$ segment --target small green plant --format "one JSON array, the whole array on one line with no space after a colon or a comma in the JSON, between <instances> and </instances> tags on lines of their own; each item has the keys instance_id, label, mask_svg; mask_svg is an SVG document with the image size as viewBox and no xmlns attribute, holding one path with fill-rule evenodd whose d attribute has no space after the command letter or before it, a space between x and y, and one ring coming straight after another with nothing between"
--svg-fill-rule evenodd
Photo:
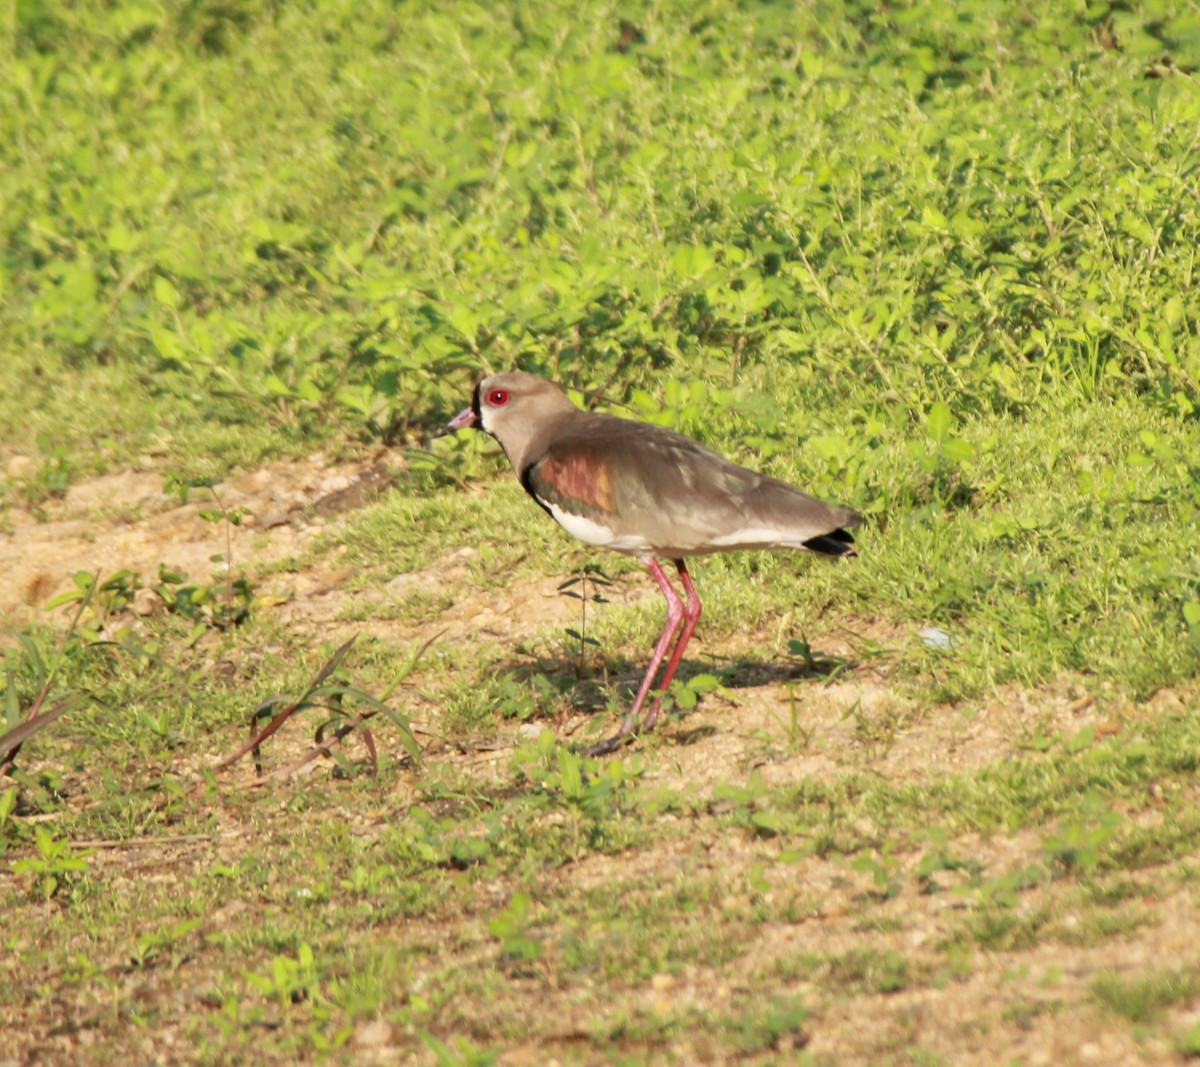
<instances>
[{"instance_id":1,"label":"small green plant","mask_svg":"<svg viewBox=\"0 0 1200 1067\"><path fill-rule=\"evenodd\" d=\"M1134 1023L1149 1023L1168 1006L1190 999L1200 990L1200 975L1193 968L1174 971L1162 971L1137 977L1128 977L1112 972L1105 972L1098 976L1093 985L1093 995L1104 1007Z\"/></svg>"},{"instance_id":2,"label":"small green plant","mask_svg":"<svg viewBox=\"0 0 1200 1067\"><path fill-rule=\"evenodd\" d=\"M815 674L818 668L818 660L806 636L802 635L801 638L788 640L788 651L791 656L799 658L802 662L806 673Z\"/></svg>"},{"instance_id":3,"label":"small green plant","mask_svg":"<svg viewBox=\"0 0 1200 1067\"><path fill-rule=\"evenodd\" d=\"M549 729L543 729L531 741L523 743L516 751L511 762L511 768L518 779L544 781L557 765L559 745L553 731Z\"/></svg>"},{"instance_id":4,"label":"small green plant","mask_svg":"<svg viewBox=\"0 0 1200 1067\"><path fill-rule=\"evenodd\" d=\"M102 580L99 573L78 570L72 577L75 588L60 594L46 604L48 610L64 606L77 605L77 630L82 639L90 643L119 642L128 639L130 632L128 621L122 618L141 585L141 576L127 570L121 570Z\"/></svg>"},{"instance_id":5,"label":"small green plant","mask_svg":"<svg viewBox=\"0 0 1200 1067\"><path fill-rule=\"evenodd\" d=\"M961 872L968 872L971 886L979 883L979 864L953 856L949 849L949 837L945 830L939 827L931 827L924 833L930 843L930 847L924 854L918 864L916 876L920 891L927 894L942 891L943 887L936 876L940 872L956 873Z\"/></svg>"},{"instance_id":6,"label":"small green plant","mask_svg":"<svg viewBox=\"0 0 1200 1067\"><path fill-rule=\"evenodd\" d=\"M55 837L47 827L39 826L35 828L35 848L38 855L15 861L13 865L14 872L31 875L37 891L42 897L49 899L90 871L87 857L95 853L94 849L76 850L69 839Z\"/></svg>"},{"instance_id":7,"label":"small green plant","mask_svg":"<svg viewBox=\"0 0 1200 1067\"><path fill-rule=\"evenodd\" d=\"M795 686L787 686L788 701L788 717L786 721L771 708L770 715L783 731L785 751L790 754L808 750L817 732L816 726L806 730L803 725Z\"/></svg>"},{"instance_id":8,"label":"small green plant","mask_svg":"<svg viewBox=\"0 0 1200 1067\"><path fill-rule=\"evenodd\" d=\"M252 581L243 576L231 580L227 577L223 583L205 584L191 581L187 573L160 565L154 590L161 599L168 613L194 622L195 626L188 638L192 642L208 629L225 630L246 622L261 602Z\"/></svg>"},{"instance_id":9,"label":"small green plant","mask_svg":"<svg viewBox=\"0 0 1200 1067\"><path fill-rule=\"evenodd\" d=\"M1049 879L1050 874L1042 864L1034 864L1028 867L1008 872L990 879L981 880L973 889L974 893L984 910L991 909L997 911L1016 907L1020 900L1020 894L1041 885Z\"/></svg>"},{"instance_id":10,"label":"small green plant","mask_svg":"<svg viewBox=\"0 0 1200 1067\"><path fill-rule=\"evenodd\" d=\"M1193 644L1200 645L1200 600L1190 600L1183 604L1182 609L1183 619L1188 629L1189 639Z\"/></svg>"},{"instance_id":11,"label":"small green plant","mask_svg":"<svg viewBox=\"0 0 1200 1067\"><path fill-rule=\"evenodd\" d=\"M454 1049L429 1032L419 1031L421 1039L426 1046L433 1053L437 1067L490 1067L498 1061L500 1053L494 1050L478 1050L463 1037L454 1038Z\"/></svg>"},{"instance_id":12,"label":"small green plant","mask_svg":"<svg viewBox=\"0 0 1200 1067\"><path fill-rule=\"evenodd\" d=\"M862 747L868 759L873 760L885 757L891 750L896 741L899 732L901 715L891 707L886 706L870 709L864 707L862 699L856 699L841 716L841 721L852 721L854 725L854 735L856 740Z\"/></svg>"},{"instance_id":13,"label":"small green plant","mask_svg":"<svg viewBox=\"0 0 1200 1067\"><path fill-rule=\"evenodd\" d=\"M897 992L905 988L910 983L909 965L905 957L895 950L890 950L884 953L880 961L879 972L875 982L875 987L879 992L886 993Z\"/></svg>"},{"instance_id":14,"label":"small green plant","mask_svg":"<svg viewBox=\"0 0 1200 1067\"><path fill-rule=\"evenodd\" d=\"M135 720L146 732L168 750L176 748L182 740L181 732L175 724L176 709L168 706L152 710L139 706L132 709Z\"/></svg>"},{"instance_id":15,"label":"small green plant","mask_svg":"<svg viewBox=\"0 0 1200 1067\"><path fill-rule=\"evenodd\" d=\"M37 641L27 633L19 633L15 635L24 652L23 657L6 650L4 662L5 687L3 697L4 732L0 736L0 780L11 774L17 757L26 741L51 725L82 701L87 695L75 689L55 689L56 679L71 651L78 643L76 633L90 597L86 594L80 601L74 617L51 654L45 656ZM20 676L23 670L32 673L36 693L26 708L22 706Z\"/></svg>"},{"instance_id":16,"label":"small green plant","mask_svg":"<svg viewBox=\"0 0 1200 1067\"><path fill-rule=\"evenodd\" d=\"M508 906L502 913L490 922L488 927L493 936L499 939L501 959L511 965L529 964L541 958L544 950L542 944L530 932L531 921L529 917L532 901L527 893L519 892L513 894Z\"/></svg>"},{"instance_id":17,"label":"small green plant","mask_svg":"<svg viewBox=\"0 0 1200 1067\"><path fill-rule=\"evenodd\" d=\"M905 957L895 950L881 951L869 948L855 949L831 959L829 963L829 982L852 989L867 989L882 993L898 992L909 984L909 965Z\"/></svg>"},{"instance_id":18,"label":"small green plant","mask_svg":"<svg viewBox=\"0 0 1200 1067\"><path fill-rule=\"evenodd\" d=\"M623 762L617 758L601 764L581 757L564 746L557 749L557 773L547 774L545 782L551 796L564 805L570 815L575 856L579 855L582 829L586 823L588 844L592 847L598 846L603 838L605 822L616 814L619 792L625 782L626 774Z\"/></svg>"},{"instance_id":19,"label":"small green plant","mask_svg":"<svg viewBox=\"0 0 1200 1067\"><path fill-rule=\"evenodd\" d=\"M864 854L854 859L850 865L853 870L870 873L877 893L884 899L889 899L899 894L902 888L898 872L898 861L887 855L886 850L878 855Z\"/></svg>"},{"instance_id":20,"label":"small green plant","mask_svg":"<svg viewBox=\"0 0 1200 1067\"><path fill-rule=\"evenodd\" d=\"M9 824L12 816L17 807L18 793L17 787L12 786L0 792L0 856L12 845L12 837L10 833Z\"/></svg>"},{"instance_id":21,"label":"small green plant","mask_svg":"<svg viewBox=\"0 0 1200 1067\"><path fill-rule=\"evenodd\" d=\"M713 674L703 673L691 677L686 680L676 680L672 682L669 694L675 708L681 710L691 710L697 706L701 696L714 692L720 692L729 695L723 686L720 678Z\"/></svg>"},{"instance_id":22,"label":"small green plant","mask_svg":"<svg viewBox=\"0 0 1200 1067\"><path fill-rule=\"evenodd\" d=\"M784 1051L792 1051L801 1047L808 1041L803 1027L809 1014L800 998L777 997L764 1009L750 1014L739 1023L741 1045L748 1050L766 1048Z\"/></svg>"},{"instance_id":23,"label":"small green plant","mask_svg":"<svg viewBox=\"0 0 1200 1067\"><path fill-rule=\"evenodd\" d=\"M225 535L226 553L212 555L211 561L225 565L225 596L223 605L211 612L211 624L223 629L243 623L248 616L253 597L249 584L244 578L234 579L234 565L232 547L232 528L243 524L250 513L246 508L228 508L217 491L220 480L213 478L190 478L170 471L165 474L164 492L176 496L181 504L187 503L193 489L206 490L211 496L216 508L201 508L198 515L206 522L222 524Z\"/></svg>"},{"instance_id":24,"label":"small green plant","mask_svg":"<svg viewBox=\"0 0 1200 1067\"><path fill-rule=\"evenodd\" d=\"M190 940L191 936L200 926L200 921L192 919L185 919L177 922L161 923L155 933L140 935L131 961L138 967L144 967L167 960L170 966L177 966L185 957L182 947Z\"/></svg>"},{"instance_id":25,"label":"small green plant","mask_svg":"<svg viewBox=\"0 0 1200 1067\"><path fill-rule=\"evenodd\" d=\"M65 496L76 469L71 450L63 441L52 440L47 433L39 431L36 436L39 455L36 469L28 479L22 480L19 496L32 505L38 505L52 499L60 499Z\"/></svg>"},{"instance_id":26,"label":"small green plant","mask_svg":"<svg viewBox=\"0 0 1200 1067\"><path fill-rule=\"evenodd\" d=\"M340 774L352 777L357 768L334 750L345 737L357 731L363 743L371 773L377 769L378 758L373 733L365 724L380 714L399 729L402 744L411 760L419 762L421 751L406 716L387 705L386 700L416 668L423 654L439 638L438 633L416 649L406 665L381 697L377 698L337 674L356 639L352 637L335 650L298 698L279 693L259 705L249 720L250 737L246 742L215 765L214 770L226 769L252 752L261 783L266 781L261 752L262 744L297 712L316 708L328 715L317 727L313 744L298 760L272 773L271 777L287 777L322 755L331 755L337 762Z\"/></svg>"},{"instance_id":27,"label":"small green plant","mask_svg":"<svg viewBox=\"0 0 1200 1067\"><path fill-rule=\"evenodd\" d=\"M566 634L579 643L577 674L581 676L584 671L585 656L588 645L597 648L601 645L596 639L587 635L588 604L602 604L609 603L600 590L610 588L613 583L599 564L586 563L580 574L572 577L559 585L557 591L560 595L580 601L580 625L578 629L571 627L566 628Z\"/></svg>"},{"instance_id":28,"label":"small green plant","mask_svg":"<svg viewBox=\"0 0 1200 1067\"><path fill-rule=\"evenodd\" d=\"M793 812L774 805L772 795L760 773L755 770L748 777L745 785L723 782L714 786L708 808L715 814L729 814L734 824L745 829L755 836L765 838L781 837L799 832L803 829L802 819Z\"/></svg>"},{"instance_id":29,"label":"small green plant","mask_svg":"<svg viewBox=\"0 0 1200 1067\"><path fill-rule=\"evenodd\" d=\"M1124 819L1119 811L1102 810L1100 798L1094 797L1087 806L1092 809L1090 817L1080 820L1063 820L1056 833L1044 837L1046 863L1052 868L1065 873L1094 871L1105 853L1116 837Z\"/></svg>"},{"instance_id":30,"label":"small green plant","mask_svg":"<svg viewBox=\"0 0 1200 1067\"><path fill-rule=\"evenodd\" d=\"M1200 1058L1200 1022L1196 1022L1192 1027L1180 1035L1176 1042L1176 1047L1181 1054L1190 1058Z\"/></svg>"},{"instance_id":31,"label":"small green plant","mask_svg":"<svg viewBox=\"0 0 1200 1067\"><path fill-rule=\"evenodd\" d=\"M931 405L924 421L925 440L911 440L908 445L908 453L924 475L925 484L916 491L917 502L929 504L938 509L949 509L961 506L970 499L972 491L967 479L965 466L975 454L969 443L954 435L955 421L948 404L940 399Z\"/></svg>"},{"instance_id":32,"label":"small green plant","mask_svg":"<svg viewBox=\"0 0 1200 1067\"><path fill-rule=\"evenodd\" d=\"M799 638L788 639L787 646L789 655L800 660L805 676L821 678L829 683L852 666L852 661L846 658L824 654L814 650L806 635ZM865 642L859 655L864 659L879 655L882 650L877 646Z\"/></svg>"},{"instance_id":33,"label":"small green plant","mask_svg":"<svg viewBox=\"0 0 1200 1067\"><path fill-rule=\"evenodd\" d=\"M397 877L397 868L390 864L382 864L371 866L356 863L351 869L349 876L341 881L341 887L352 894L364 897L370 897L379 893L386 885Z\"/></svg>"},{"instance_id":34,"label":"small green plant","mask_svg":"<svg viewBox=\"0 0 1200 1067\"><path fill-rule=\"evenodd\" d=\"M244 978L247 982L265 996L274 999L284 1006L305 1002L318 1006L322 1000L320 975L311 944L302 941L294 958L281 955L272 958L270 973L245 972Z\"/></svg>"}]
</instances>

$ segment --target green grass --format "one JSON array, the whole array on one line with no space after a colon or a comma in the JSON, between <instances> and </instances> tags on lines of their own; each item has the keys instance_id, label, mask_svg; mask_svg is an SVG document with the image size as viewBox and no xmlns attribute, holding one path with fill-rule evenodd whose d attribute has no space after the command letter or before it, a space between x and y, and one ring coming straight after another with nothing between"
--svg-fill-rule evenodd
<instances>
[{"instance_id":1,"label":"green grass","mask_svg":"<svg viewBox=\"0 0 1200 1067\"><path fill-rule=\"evenodd\" d=\"M483 1063L535 1049L565 1062L956 1061L981 1040L1014 1056L1103 1033L1132 1056L1197 1049L1195 962L1131 975L1122 960L1178 933L1170 921L1197 880L1195 771L1200 760L1200 319L1196 311L1200 20L1177 0L1006 11L993 4L577 4L199 3L15 5L5 19L0 143L0 527L20 559L33 524L81 518L120 567L124 531L154 520L115 501L79 516L70 491L96 474L138 465L201 480L316 453L368 464L386 444L396 484L279 563L244 562L250 617L231 626L217 573L177 582L121 575L82 598L3 638L2 730L40 709L63 714L27 740L0 792L4 977L0 1013L28 1020L16 1055L44 1062L357 1062L370 1044L432 1063ZM559 378L587 405L672 425L741 461L865 513L858 558L836 565L791 554L708 557L693 567L706 612L672 695L674 723L615 760L579 760L563 745L613 728L660 627L659 603L641 565L576 545L527 499L496 446L477 434L429 442L482 372L517 366ZM314 774L247 789L250 762L216 773L259 707L302 694L353 632L360 636L317 697L263 747L269 772L382 699L393 716L371 719L378 773L357 730ZM593 562L614 582L586 617L555 591ZM334 584L286 613L262 593L319 572ZM157 615L131 613L138 583L164 590ZM937 1000L923 1022L901 1006L913 990ZM1053 981L1046 946L1073 961ZM952 639L940 650L920 641L933 625ZM1 603L17 613L29 590L9 588Z\"/></svg>"},{"instance_id":2,"label":"green grass","mask_svg":"<svg viewBox=\"0 0 1200 1067\"><path fill-rule=\"evenodd\" d=\"M1169 1005L1192 998L1198 990L1198 981L1194 968L1175 971L1163 971L1139 978L1125 979L1115 974L1102 975L1096 979L1094 994L1099 1002L1108 1010L1124 1017L1135 1023L1146 1023Z\"/></svg>"}]
</instances>

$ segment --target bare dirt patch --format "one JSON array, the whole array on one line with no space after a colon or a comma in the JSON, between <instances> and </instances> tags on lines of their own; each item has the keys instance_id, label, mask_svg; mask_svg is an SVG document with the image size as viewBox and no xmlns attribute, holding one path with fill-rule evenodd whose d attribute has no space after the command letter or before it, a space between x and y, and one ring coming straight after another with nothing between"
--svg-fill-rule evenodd
<instances>
[{"instance_id":1,"label":"bare dirt patch","mask_svg":"<svg viewBox=\"0 0 1200 1067\"><path fill-rule=\"evenodd\" d=\"M202 489L193 490L187 504L166 493L161 471L129 471L102 476L70 486L62 499L49 501L34 511L13 508L6 516L6 529L0 535L0 565L8 580L0 586L0 612L17 625L37 619L39 610L56 595L73 587L72 575L80 570L97 573L103 578L127 569L152 582L161 564L205 583L225 574L225 562L214 564L212 556L230 556L235 570L253 569L303 555L330 521L313 509L323 499L345 491L372 471L361 463L334 463L317 456L307 460L276 463L221 484L217 490L226 509L245 509L249 514L243 526L207 521L199 513L216 508L213 498ZM302 594L329 580L331 566L310 561L279 583L282 592Z\"/></svg>"}]
</instances>

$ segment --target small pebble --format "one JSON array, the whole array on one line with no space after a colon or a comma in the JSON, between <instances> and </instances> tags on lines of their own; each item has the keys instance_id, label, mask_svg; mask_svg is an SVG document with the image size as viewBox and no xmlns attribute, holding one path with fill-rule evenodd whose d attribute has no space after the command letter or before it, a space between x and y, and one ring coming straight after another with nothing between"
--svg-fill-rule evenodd
<instances>
[{"instance_id":1,"label":"small pebble","mask_svg":"<svg viewBox=\"0 0 1200 1067\"><path fill-rule=\"evenodd\" d=\"M392 1044L394 1037L392 1024L383 1019L376 1019L357 1028L354 1038L356 1044L363 1047L378 1047Z\"/></svg>"},{"instance_id":2,"label":"small pebble","mask_svg":"<svg viewBox=\"0 0 1200 1067\"><path fill-rule=\"evenodd\" d=\"M932 627L921 631L919 634L925 646L933 649L948 650L952 649L958 643L948 634L939 628Z\"/></svg>"}]
</instances>

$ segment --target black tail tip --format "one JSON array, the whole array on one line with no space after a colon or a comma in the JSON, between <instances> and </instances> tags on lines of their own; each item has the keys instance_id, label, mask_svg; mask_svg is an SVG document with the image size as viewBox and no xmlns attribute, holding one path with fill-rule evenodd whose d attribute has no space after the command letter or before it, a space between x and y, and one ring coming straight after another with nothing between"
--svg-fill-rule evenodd
<instances>
[{"instance_id":1,"label":"black tail tip","mask_svg":"<svg viewBox=\"0 0 1200 1067\"><path fill-rule=\"evenodd\" d=\"M854 538L846 529L839 528L829 533L815 537L803 542L805 548L818 553L831 556L847 556L856 554L856 550Z\"/></svg>"}]
</instances>

